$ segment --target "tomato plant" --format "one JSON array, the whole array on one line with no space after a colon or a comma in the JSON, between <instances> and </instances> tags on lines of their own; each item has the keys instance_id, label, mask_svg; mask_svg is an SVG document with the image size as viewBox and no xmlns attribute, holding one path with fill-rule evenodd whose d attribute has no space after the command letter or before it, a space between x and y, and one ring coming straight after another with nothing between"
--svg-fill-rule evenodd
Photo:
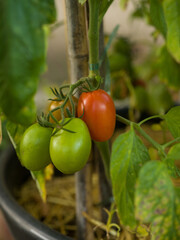
<instances>
[{"instance_id":1,"label":"tomato plant","mask_svg":"<svg viewBox=\"0 0 180 240\"><path fill-rule=\"evenodd\" d=\"M86 93L82 93L79 99L78 104L78 117L82 117L83 120L87 125L89 129L91 136L92 139L96 141L101 141L99 142L105 141L111 138L113 134L115 128L116 116L115 107L112 99L111 98L104 90L98 89L98 90L91 92Z\"/></svg>"},{"instance_id":2,"label":"tomato plant","mask_svg":"<svg viewBox=\"0 0 180 240\"><path fill-rule=\"evenodd\" d=\"M64 100L59 101L57 100L51 100L51 101L48 107L48 111L52 111L52 110L61 106L64 102ZM72 111L72 106L70 102L70 100L67 100L69 101L65 104L64 108L65 110L64 114L64 117L69 117L66 109L68 109L71 113ZM61 110L59 109L55 110L57 111L52 112L53 115L58 121L62 119L61 112ZM76 113L76 111L78 100L76 97L72 96L72 99L74 103L75 111ZM54 121L50 115L49 121L53 123Z\"/></svg>"},{"instance_id":3,"label":"tomato plant","mask_svg":"<svg viewBox=\"0 0 180 240\"><path fill-rule=\"evenodd\" d=\"M180 188L174 183L174 179L180 177L180 172L175 163L178 146L168 152L169 148L180 141L180 106L172 108L166 113L165 112L171 105L165 104L164 95L158 86L156 80L164 81L167 86L180 89L180 48L179 44L180 34L180 23L179 19L180 5L178 0L139 0L133 16L144 17L156 28L153 34L156 38L160 35L164 45L152 59L154 70L141 75L143 80L153 81L156 85L146 96L146 88L139 87L134 91L133 79L142 79L136 75L140 66L139 61L135 61L139 68L134 69L134 52L123 39L114 47L115 55L110 57L110 65L106 59L108 50L114 34L110 35L106 46L102 52L98 47L104 45L100 36L100 28L105 13L113 0L91 0L65 1L68 19L67 23L68 43L71 72L71 83L60 86L59 92L55 89L55 98L64 100L50 103L48 115L44 114L37 118L38 122L30 127L24 132L24 128L28 126L34 122L36 110L33 99L42 70L46 68L45 63L47 29L49 24L53 23L56 17L54 0L40 1L25 1L19 0L17 5L12 1L0 1L0 9L4 10L0 17L0 87L0 110L11 124L7 124L10 129L9 133L22 163L28 169L37 173L52 161L57 169L63 173L70 174L78 171L76 181L76 189L78 197L83 195L83 199L77 198L77 219L80 224L77 228L80 233L79 239L85 239L89 236L85 221L79 221L82 217L79 213L89 205L85 203L91 196L89 192L92 175L86 172L89 165L80 172L88 160L91 149L91 138L94 140L103 161L107 178L99 171L100 186L102 203L110 199L114 201L112 206L116 206L120 221L120 237L113 232L113 237L119 239L123 237L131 239L137 238L141 239L150 238L160 240L180 239ZM106 62L106 73L104 86L109 92L111 83L109 66L118 73L114 75L115 82L122 82L122 76L127 89L121 84L122 92L128 91L132 93L132 99L136 98L136 106L141 111L147 109L147 103L155 115L142 120L138 124L135 120L131 121L116 114L114 104L110 96L103 90L99 89L102 83L102 79L99 68L103 66L102 62ZM162 142L158 142L149 135L142 126L145 122L157 117L169 130L172 135L172 140ZM116 119L129 127L110 144L108 140L114 132ZM107 238L111 238L111 226L117 226L111 223L113 209L109 207L107 226L101 225L107 230ZM75 118L74 108L76 104L72 105L72 96L78 92L81 94L78 104L77 114L79 118ZM149 153L149 145L158 152L158 159L154 160ZM107 190L108 186L112 187L113 197L109 194L106 199L103 194ZM121 0L121 4L125 7L131 1ZM38 174L34 174L34 178L40 187ZM72 114L71 118L67 119L67 108ZM40 176L45 180L44 171L40 171ZM148 141L147 146L143 143L142 139ZM119 90L115 84L117 95ZM165 99L169 98L165 91ZM131 231L125 234L121 231ZM146 226L143 230L141 223ZM146 64L149 71L150 64ZM98 161L92 161L94 165ZM143 64L141 69L145 70ZM155 57L158 61L154 62Z\"/></svg>"},{"instance_id":4,"label":"tomato plant","mask_svg":"<svg viewBox=\"0 0 180 240\"><path fill-rule=\"evenodd\" d=\"M32 171L37 171L42 169L48 165L51 161L49 152L49 148L50 138L52 133L52 129L48 128L41 127L38 123L36 123L27 128L22 137L20 144L20 156L21 164L28 169Z\"/></svg>"},{"instance_id":5,"label":"tomato plant","mask_svg":"<svg viewBox=\"0 0 180 240\"><path fill-rule=\"evenodd\" d=\"M77 118L74 118L64 126L66 130L61 129L55 134L51 137L50 146L50 155L53 163L60 172L67 174L71 174L83 168L87 161L89 157L91 149L91 140L90 135L88 129L86 125L82 120ZM65 119L66 122L69 119ZM73 133L69 132L69 131L73 131Z\"/></svg>"}]
</instances>

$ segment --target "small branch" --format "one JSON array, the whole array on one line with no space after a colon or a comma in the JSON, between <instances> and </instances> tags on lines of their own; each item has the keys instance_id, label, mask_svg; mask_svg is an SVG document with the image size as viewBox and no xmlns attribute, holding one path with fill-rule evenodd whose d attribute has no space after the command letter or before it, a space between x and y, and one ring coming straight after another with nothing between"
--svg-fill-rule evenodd
<instances>
[{"instance_id":1,"label":"small branch","mask_svg":"<svg viewBox=\"0 0 180 240\"><path fill-rule=\"evenodd\" d=\"M134 123L136 122L132 122L118 115L116 115L117 120L126 125L132 125L141 135L142 136L149 142L150 142L153 147L157 149L159 153L162 157L166 157L166 154L164 150L164 147L150 137L139 125L140 124Z\"/></svg>"},{"instance_id":2,"label":"small branch","mask_svg":"<svg viewBox=\"0 0 180 240\"><path fill-rule=\"evenodd\" d=\"M56 117L52 117L52 113L58 110L61 110L62 122L64 119L64 108L68 101L69 100L71 104L73 111L73 116L75 115L74 104L72 98L72 97L74 90L83 84L87 82L88 79L87 78L83 78L79 79L76 83L72 84L67 84L60 87L59 92L61 92L61 94L63 94L62 89L67 88L69 88L69 90L66 96L61 105L53 109L48 113L47 117L48 121L51 114L51 116L55 122L58 120L55 121L54 118Z\"/></svg>"},{"instance_id":3,"label":"small branch","mask_svg":"<svg viewBox=\"0 0 180 240\"><path fill-rule=\"evenodd\" d=\"M107 226L103 223L90 217L86 212L83 212L82 215L91 223L97 227L105 231L106 233L108 230ZM116 232L115 230L111 228L108 233L115 237L119 237L118 236L117 230Z\"/></svg>"},{"instance_id":4,"label":"small branch","mask_svg":"<svg viewBox=\"0 0 180 240\"><path fill-rule=\"evenodd\" d=\"M120 122L126 125L130 125L132 122L129 120L117 114L116 115L116 119Z\"/></svg>"},{"instance_id":5,"label":"small branch","mask_svg":"<svg viewBox=\"0 0 180 240\"><path fill-rule=\"evenodd\" d=\"M165 153L163 148L162 145L161 145L150 137L138 124L134 123L132 124L135 129L148 141L150 142L153 147L157 149L159 153L162 157L166 157L166 153Z\"/></svg>"},{"instance_id":6,"label":"small branch","mask_svg":"<svg viewBox=\"0 0 180 240\"><path fill-rule=\"evenodd\" d=\"M158 118L163 119L163 115L155 115L150 117L149 117L145 119L138 123L139 126L152 119Z\"/></svg>"},{"instance_id":7,"label":"small branch","mask_svg":"<svg viewBox=\"0 0 180 240\"><path fill-rule=\"evenodd\" d=\"M162 145L163 149L165 149L173 144L177 142L180 142L180 137L179 137L175 139L173 139L173 140Z\"/></svg>"}]
</instances>

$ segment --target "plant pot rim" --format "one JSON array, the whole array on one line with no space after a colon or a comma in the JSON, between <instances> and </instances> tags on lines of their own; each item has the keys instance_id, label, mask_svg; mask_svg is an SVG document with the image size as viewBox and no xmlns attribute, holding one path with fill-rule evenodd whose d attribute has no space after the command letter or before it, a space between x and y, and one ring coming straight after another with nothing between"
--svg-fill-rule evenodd
<instances>
[{"instance_id":1,"label":"plant pot rim","mask_svg":"<svg viewBox=\"0 0 180 240\"><path fill-rule=\"evenodd\" d=\"M8 167L15 155L15 154L12 147L9 147L9 148L0 154L0 207L2 210L7 220L7 223L9 218L16 224L14 225L19 225L22 230L23 228L23 232L30 233L31 236L33 236L33 239L42 240L71 240L73 239L66 236L65 236L54 230L50 228L33 217L20 206L17 202L13 196L13 195L8 187L8 182L7 184L8 178ZM11 227L10 225L10 228L12 231ZM15 238L16 240L16 235Z\"/></svg>"}]
</instances>

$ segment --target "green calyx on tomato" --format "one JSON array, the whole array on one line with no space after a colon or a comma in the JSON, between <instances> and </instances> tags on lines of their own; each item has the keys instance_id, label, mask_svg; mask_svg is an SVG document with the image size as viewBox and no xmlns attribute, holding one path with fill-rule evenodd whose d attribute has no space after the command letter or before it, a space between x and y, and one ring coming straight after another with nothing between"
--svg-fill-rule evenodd
<instances>
[{"instance_id":1,"label":"green calyx on tomato","mask_svg":"<svg viewBox=\"0 0 180 240\"><path fill-rule=\"evenodd\" d=\"M50 153L51 159L56 168L60 171L65 174L71 174L82 169L86 163L89 157L91 150L91 138L88 129L86 125L81 119L77 118L72 118L72 120L68 122L65 126L65 128L70 131L67 131L62 129L57 132L51 137L50 144ZM66 122L70 119L66 118L65 120Z\"/></svg>"},{"instance_id":2,"label":"green calyx on tomato","mask_svg":"<svg viewBox=\"0 0 180 240\"><path fill-rule=\"evenodd\" d=\"M37 171L42 169L48 165L51 161L49 151L49 145L52 132L52 129L43 127L36 123L27 128L22 137L20 144L20 158L21 164L29 170L33 171Z\"/></svg>"},{"instance_id":3,"label":"green calyx on tomato","mask_svg":"<svg viewBox=\"0 0 180 240\"><path fill-rule=\"evenodd\" d=\"M79 98L77 111L78 117L82 117L82 119L87 125L90 133L93 140L101 142L106 141L112 137L115 128L116 118L116 113L114 103L112 99L104 90L98 89L98 90L91 92L85 92L81 94L80 98Z\"/></svg>"}]
</instances>

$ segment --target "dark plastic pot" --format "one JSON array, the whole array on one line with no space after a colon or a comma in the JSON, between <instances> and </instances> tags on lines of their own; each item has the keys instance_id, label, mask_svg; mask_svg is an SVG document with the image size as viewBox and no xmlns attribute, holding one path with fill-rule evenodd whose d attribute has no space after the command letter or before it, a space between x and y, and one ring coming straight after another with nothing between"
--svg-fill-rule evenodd
<instances>
[{"instance_id":1,"label":"dark plastic pot","mask_svg":"<svg viewBox=\"0 0 180 240\"><path fill-rule=\"evenodd\" d=\"M19 186L26 180L30 173L24 169L21 165L14 152L12 148L11 148L4 152L0 156L0 207L3 212L13 236L14 236L15 240L72 240L72 239L61 234L53 230L46 226L42 223L31 216L17 203L13 195L13 189Z\"/></svg>"}]
</instances>

